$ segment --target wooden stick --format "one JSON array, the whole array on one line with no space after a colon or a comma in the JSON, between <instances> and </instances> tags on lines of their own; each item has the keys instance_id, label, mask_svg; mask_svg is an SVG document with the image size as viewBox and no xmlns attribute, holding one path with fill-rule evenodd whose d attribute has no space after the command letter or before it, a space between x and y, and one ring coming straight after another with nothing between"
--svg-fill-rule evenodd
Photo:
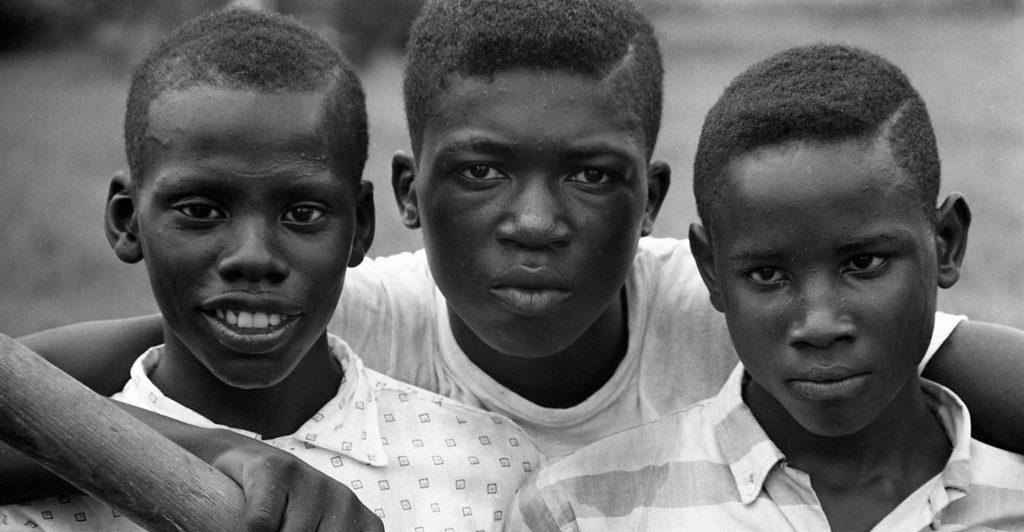
<instances>
[{"instance_id":1,"label":"wooden stick","mask_svg":"<svg viewBox=\"0 0 1024 532\"><path fill-rule=\"evenodd\" d=\"M83 385L11 338L0 334L0 439L30 457L84 492L116 508L134 522L150 530L181 530L226 531L235 529L244 506L244 494L233 481Z\"/></svg>"}]
</instances>

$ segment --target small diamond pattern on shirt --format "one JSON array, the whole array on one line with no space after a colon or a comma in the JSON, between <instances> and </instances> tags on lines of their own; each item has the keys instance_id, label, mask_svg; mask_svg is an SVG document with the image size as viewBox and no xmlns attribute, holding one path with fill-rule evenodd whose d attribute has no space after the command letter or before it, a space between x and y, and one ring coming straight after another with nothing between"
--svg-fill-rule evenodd
<instances>
[{"instance_id":1,"label":"small diamond pattern on shirt","mask_svg":"<svg viewBox=\"0 0 1024 532\"><path fill-rule=\"evenodd\" d=\"M364 367L344 342L330 335L330 347L346 373L338 393L292 435L263 441L289 452L352 489L363 504L380 516L388 532L501 530L506 510L521 483L537 466L540 455L529 436L510 420L389 378ZM118 513L88 496L40 499L29 504L0 506L0 530L134 531L140 529ZM162 394L147 377L159 362L160 347L143 354L132 370L132 378L116 399L199 426L225 428L254 437L259 435L218 425Z\"/></svg>"},{"instance_id":2,"label":"small diamond pattern on shirt","mask_svg":"<svg viewBox=\"0 0 1024 532\"><path fill-rule=\"evenodd\" d=\"M426 392L408 391L402 384L377 387L374 404L379 414L379 441L389 466L373 468L350 456L320 454L304 459L318 469L326 471L323 460L330 464L329 474L350 487L363 503L381 518L387 530L499 530L503 524L504 512L519 485L536 466L538 457L533 447L520 445L522 434L514 424Z\"/></svg>"}]
</instances>

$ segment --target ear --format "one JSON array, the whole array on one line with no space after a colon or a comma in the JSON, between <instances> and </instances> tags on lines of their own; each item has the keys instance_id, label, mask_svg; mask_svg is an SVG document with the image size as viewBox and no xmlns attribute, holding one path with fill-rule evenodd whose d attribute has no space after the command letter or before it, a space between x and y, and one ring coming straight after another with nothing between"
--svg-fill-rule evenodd
<instances>
[{"instance_id":1,"label":"ear","mask_svg":"<svg viewBox=\"0 0 1024 532\"><path fill-rule=\"evenodd\" d=\"M940 288L948 288L952 286L959 280L960 270L966 250L968 232L971 221L971 213L966 201L960 194L954 193L945 199L942 205L938 207L934 224L934 234L938 266L937 274L938 284Z\"/></svg>"},{"instance_id":2,"label":"ear","mask_svg":"<svg viewBox=\"0 0 1024 532\"><path fill-rule=\"evenodd\" d=\"M418 200L413 185L416 174L416 168L414 158L407 153L399 151L394 154L392 161L392 185L395 199L399 209L401 220L404 226L411 229L420 228L420 221L418 211Z\"/></svg>"},{"instance_id":3,"label":"ear","mask_svg":"<svg viewBox=\"0 0 1024 532\"><path fill-rule=\"evenodd\" d=\"M667 194L671 180L671 170L668 164L662 161L655 161L650 163L648 169L648 193L647 202L642 227L642 236L647 236L652 233L654 222L660 210L662 204Z\"/></svg>"},{"instance_id":4,"label":"ear","mask_svg":"<svg viewBox=\"0 0 1024 532\"><path fill-rule=\"evenodd\" d=\"M698 223L691 223L689 230L689 243L691 252L703 281L709 292L711 302L714 308L720 312L724 312L724 307L721 289L716 276L714 260L714 252L711 242L710 234L704 226Z\"/></svg>"},{"instance_id":5,"label":"ear","mask_svg":"<svg viewBox=\"0 0 1024 532\"><path fill-rule=\"evenodd\" d=\"M356 226L348 266L354 267L360 264L365 257L372 243L375 232L375 206L373 196L373 186L371 182L365 180L360 182L360 189L356 198Z\"/></svg>"},{"instance_id":6,"label":"ear","mask_svg":"<svg viewBox=\"0 0 1024 532\"><path fill-rule=\"evenodd\" d=\"M142 247L138 236L139 232L137 215L133 197L134 184L126 172L118 172L112 177L108 191L105 213L105 230L108 241L118 258L127 263L136 263L143 259Z\"/></svg>"}]
</instances>

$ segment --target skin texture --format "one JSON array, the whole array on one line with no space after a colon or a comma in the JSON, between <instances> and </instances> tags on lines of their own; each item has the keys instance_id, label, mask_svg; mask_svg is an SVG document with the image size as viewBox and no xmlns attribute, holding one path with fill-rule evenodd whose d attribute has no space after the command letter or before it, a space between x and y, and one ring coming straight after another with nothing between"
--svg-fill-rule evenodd
<instances>
[{"instance_id":1,"label":"skin texture","mask_svg":"<svg viewBox=\"0 0 1024 532\"><path fill-rule=\"evenodd\" d=\"M932 223L884 142L851 140L830 144L795 142L765 148L740 156L730 165L725 198L713 211L710 230L696 224L691 230L692 245L716 309L725 313L733 343L750 377L744 388L744 400L791 465L809 474L832 526L837 529L869 529L915 489L942 469L951 448L948 438L925 402L916 369L927 348L934 319L937 287L949 288L957 281L970 216L965 201L955 195L945 202Z\"/></svg>"},{"instance_id":2,"label":"skin texture","mask_svg":"<svg viewBox=\"0 0 1024 532\"><path fill-rule=\"evenodd\" d=\"M325 331L342 287L346 267L360 263L374 235L371 185L330 170L349 166L330 160L322 116L322 92L268 94L200 86L159 96L151 105L144 175L133 181L120 173L112 180L106 218L107 236L117 256L128 263L145 260L154 294L162 312L165 351L151 378L166 395L218 423L273 437L293 432L335 394L343 373L328 351ZM381 529L379 520L346 489L291 457L251 440L241 441L214 430L216 445L200 444L201 456L240 481L250 502L240 527L250 529L312 530L323 528ZM195 431L187 431L178 441L194 438Z\"/></svg>"},{"instance_id":3,"label":"skin texture","mask_svg":"<svg viewBox=\"0 0 1024 532\"><path fill-rule=\"evenodd\" d=\"M145 259L154 294L164 318L166 351L151 378L167 395L212 419L271 437L291 432L334 395L342 372L328 352L325 329L342 288L346 267L362 260L367 218L356 213L368 199L367 189L329 172L320 115L321 93L268 94L203 87L162 94L151 106L145 177L132 181L121 180L127 193L116 197L110 209L109 234L117 255L128 263ZM299 403L297 409L279 407Z\"/></svg>"},{"instance_id":4,"label":"skin texture","mask_svg":"<svg viewBox=\"0 0 1024 532\"><path fill-rule=\"evenodd\" d=\"M624 354L627 339L625 308L621 292L640 237L649 233L668 184L669 170L663 163L647 164L644 136L635 116L621 111L604 83L592 78L560 72L512 70L488 78L455 78L427 128L415 162L401 153L393 161L393 181L403 220L408 227L422 227L431 272L448 302L453 332L460 346L474 362L502 383L536 402L550 406L569 406L583 400L607 380ZM572 374L580 388L567 390L549 379Z\"/></svg>"}]
</instances>

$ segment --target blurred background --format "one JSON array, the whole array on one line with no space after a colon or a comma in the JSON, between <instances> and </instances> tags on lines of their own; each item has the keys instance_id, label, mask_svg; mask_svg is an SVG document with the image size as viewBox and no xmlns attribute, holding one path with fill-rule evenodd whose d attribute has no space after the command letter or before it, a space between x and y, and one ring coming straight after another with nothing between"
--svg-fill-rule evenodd
<instances>
[{"instance_id":1,"label":"blurred background","mask_svg":"<svg viewBox=\"0 0 1024 532\"><path fill-rule=\"evenodd\" d=\"M696 216L691 193L691 164L702 117L730 79L756 60L792 45L821 41L852 43L883 55L905 70L929 106L943 162L943 193L962 191L973 208L974 218L963 276L957 286L940 294L941 309L1024 328L1024 4L1024 0L648 0L639 2L657 26L666 68L666 97L661 136L655 157L668 161L675 170L669 197L656 224L656 235L682 238ZM156 312L142 266L120 264L108 246L102 232L103 204L110 175L126 166L121 133L128 73L145 51L176 25L206 11L223 7L225 1L197 0L0 0L0 332L14 336L77 321ZM366 178L375 182L378 224L373 256L419 248L421 235L400 226L390 190L389 161L394 149L409 150L401 101L402 48L407 28L419 6L419 0L262 0L262 4L297 17L340 46L357 65L367 91L371 142Z\"/></svg>"}]
</instances>

